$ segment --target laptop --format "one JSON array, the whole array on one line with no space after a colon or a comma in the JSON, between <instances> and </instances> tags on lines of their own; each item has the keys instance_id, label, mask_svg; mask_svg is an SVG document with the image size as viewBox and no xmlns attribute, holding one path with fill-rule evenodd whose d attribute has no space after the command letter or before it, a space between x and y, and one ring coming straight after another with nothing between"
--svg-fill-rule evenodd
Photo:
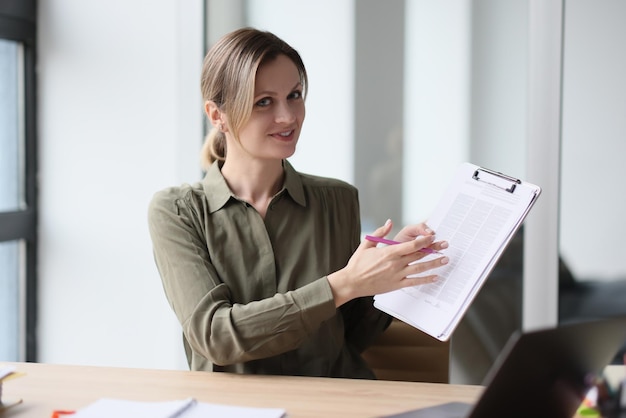
<instances>
[{"instance_id":1,"label":"laptop","mask_svg":"<svg viewBox=\"0 0 626 418\"><path fill-rule=\"evenodd\" d=\"M572 418L590 388L605 366L611 363L619 349L626 343L626 317L614 317L564 324L557 327L523 333L517 332L511 336L484 380L485 389L475 404L454 402L392 415L386 418L492 418L497 417Z\"/></svg>"}]
</instances>

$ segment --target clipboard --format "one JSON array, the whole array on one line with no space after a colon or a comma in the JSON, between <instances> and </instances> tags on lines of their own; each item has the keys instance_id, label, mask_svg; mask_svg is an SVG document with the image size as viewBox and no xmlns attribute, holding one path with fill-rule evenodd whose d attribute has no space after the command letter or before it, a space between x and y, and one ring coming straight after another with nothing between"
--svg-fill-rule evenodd
<instances>
[{"instance_id":1,"label":"clipboard","mask_svg":"<svg viewBox=\"0 0 626 418\"><path fill-rule=\"evenodd\" d=\"M435 283L401 289L374 296L375 307L415 327L441 341L449 339L508 244L525 219L541 193L540 187L505 174L469 163L463 163L458 168L449 187L445 191L427 223L436 232L436 240L447 240L450 247L442 252L450 258L450 263L435 270L440 279ZM438 256L428 254L429 258Z\"/></svg>"}]
</instances>

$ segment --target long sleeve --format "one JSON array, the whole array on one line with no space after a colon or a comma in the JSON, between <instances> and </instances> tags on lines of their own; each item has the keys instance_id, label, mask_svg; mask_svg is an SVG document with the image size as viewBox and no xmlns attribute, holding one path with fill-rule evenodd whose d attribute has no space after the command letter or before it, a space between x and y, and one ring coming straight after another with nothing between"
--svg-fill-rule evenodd
<instances>
[{"instance_id":1,"label":"long sleeve","mask_svg":"<svg viewBox=\"0 0 626 418\"><path fill-rule=\"evenodd\" d=\"M218 365L226 365L274 356L297 347L317 330L322 322L336 314L331 290L325 277L318 279L303 287L284 293L277 293L267 298L241 303L241 295L233 295L230 289L219 276L212 262L206 242L192 210L182 199L172 202L169 196L162 194L155 197L149 209L149 223L156 261L167 297L181 324L188 342L192 349ZM233 248L232 255L233 262L245 263L253 255Z\"/></svg>"},{"instance_id":2,"label":"long sleeve","mask_svg":"<svg viewBox=\"0 0 626 418\"><path fill-rule=\"evenodd\" d=\"M217 165L213 165L202 182L166 189L155 194L149 208L149 224L155 259L167 298L182 326L184 343L190 367L194 370L218 370L247 373L350 377L374 377L358 353L363 340L370 332L357 311L347 319L335 306L327 275L344 267L359 242L358 194L355 188L341 181L299 174L286 161L284 189L272 199L264 218L250 205L233 195L222 176Z\"/></svg>"}]
</instances>

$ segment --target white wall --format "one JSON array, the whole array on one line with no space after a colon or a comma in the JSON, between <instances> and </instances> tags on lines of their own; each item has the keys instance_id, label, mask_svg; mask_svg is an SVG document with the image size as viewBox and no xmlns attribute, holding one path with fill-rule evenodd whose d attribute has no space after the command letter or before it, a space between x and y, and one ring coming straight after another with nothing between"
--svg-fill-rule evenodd
<instances>
[{"instance_id":1,"label":"white wall","mask_svg":"<svg viewBox=\"0 0 626 418\"><path fill-rule=\"evenodd\" d=\"M202 17L200 1L51 0L39 3L39 77L40 208L39 313L38 318L39 360L45 362L168 368L185 367L178 325L166 302L152 257L146 218L148 202L155 191L166 186L196 180L200 174L197 154L202 138L202 114L198 83L202 54Z\"/></svg>"}]
</instances>

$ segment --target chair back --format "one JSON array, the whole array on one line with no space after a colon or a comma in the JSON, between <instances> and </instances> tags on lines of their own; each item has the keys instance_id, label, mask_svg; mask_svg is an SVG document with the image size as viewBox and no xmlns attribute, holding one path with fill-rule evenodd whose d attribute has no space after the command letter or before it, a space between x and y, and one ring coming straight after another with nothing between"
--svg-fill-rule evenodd
<instances>
[{"instance_id":1,"label":"chair back","mask_svg":"<svg viewBox=\"0 0 626 418\"><path fill-rule=\"evenodd\" d=\"M362 356L374 372L378 379L383 380L443 383L449 383L450 345L449 341L442 342L403 322L394 318L387 330L377 338L374 343L363 352Z\"/></svg>"}]
</instances>

